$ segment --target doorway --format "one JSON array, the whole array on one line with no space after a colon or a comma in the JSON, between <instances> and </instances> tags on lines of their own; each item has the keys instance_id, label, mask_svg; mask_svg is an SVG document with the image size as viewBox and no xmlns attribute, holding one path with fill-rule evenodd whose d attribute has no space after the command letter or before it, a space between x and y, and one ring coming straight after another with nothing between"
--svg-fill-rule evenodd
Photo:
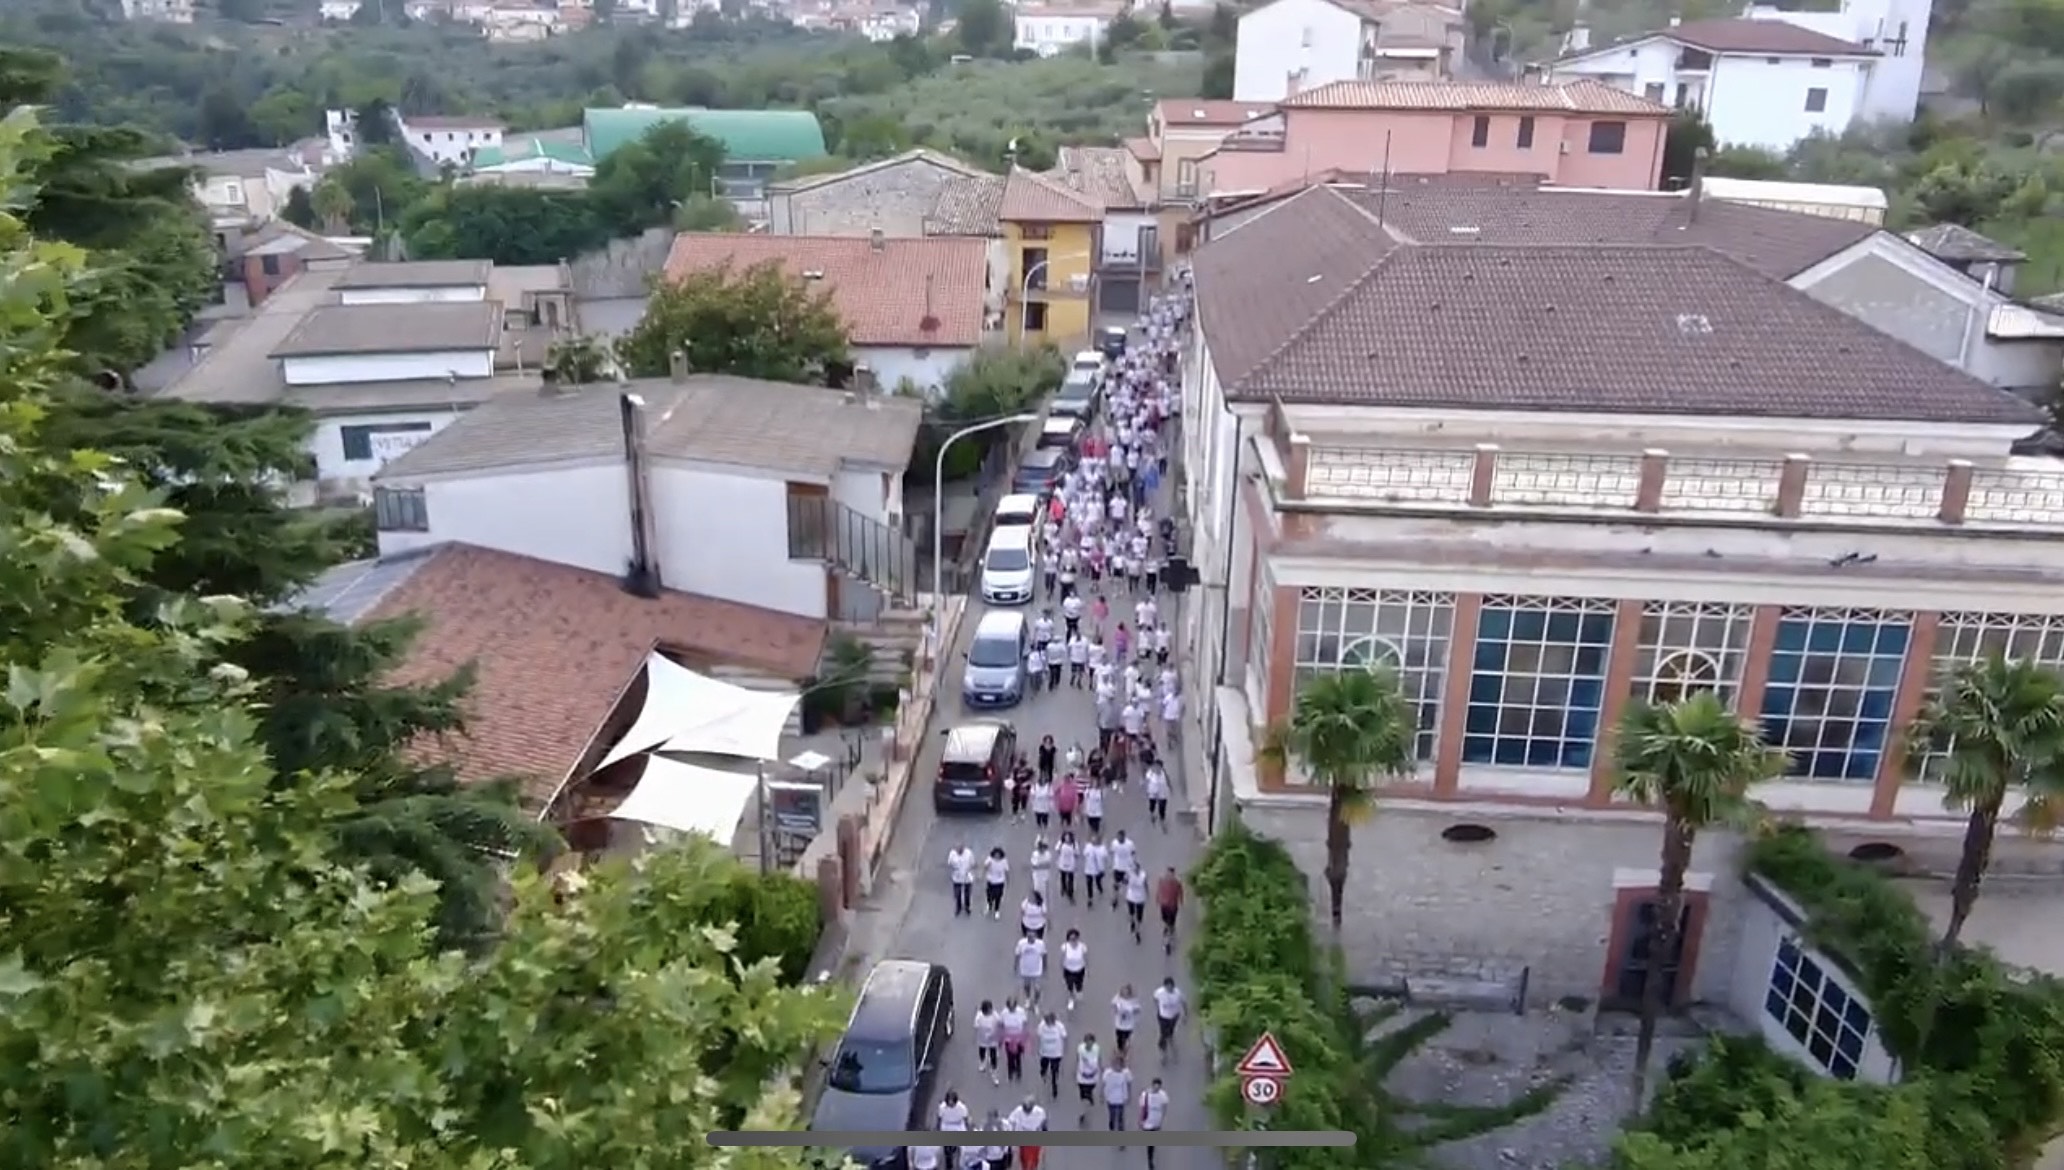
<instances>
[{"instance_id":1,"label":"doorway","mask_svg":"<svg viewBox=\"0 0 2064 1170\"><path fill-rule=\"evenodd\" d=\"M1673 1007L1681 1002L1688 955L1694 953L1694 929L1699 923L1694 900L1687 895L1681 908L1677 934L1671 955L1663 956L1658 953L1659 902L1651 895L1622 900L1613 935L1613 948L1602 1007L1614 1010L1638 1011L1649 970L1660 961L1664 1005Z\"/></svg>"}]
</instances>

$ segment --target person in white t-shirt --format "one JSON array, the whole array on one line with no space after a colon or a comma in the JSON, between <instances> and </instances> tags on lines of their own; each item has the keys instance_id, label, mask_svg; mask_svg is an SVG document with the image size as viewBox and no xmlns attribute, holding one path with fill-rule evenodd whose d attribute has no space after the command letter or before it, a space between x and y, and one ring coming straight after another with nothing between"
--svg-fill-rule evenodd
<instances>
[{"instance_id":1,"label":"person in white t-shirt","mask_svg":"<svg viewBox=\"0 0 2064 1170\"><path fill-rule=\"evenodd\" d=\"M1060 892L1071 905L1076 901L1076 876L1079 866L1079 849L1072 832L1063 832L1060 840L1054 851L1054 865L1059 877Z\"/></svg>"},{"instance_id":2,"label":"person in white t-shirt","mask_svg":"<svg viewBox=\"0 0 2064 1170\"><path fill-rule=\"evenodd\" d=\"M1171 745L1179 744L1181 737L1181 725L1183 709L1183 700L1180 691L1169 691L1162 697L1160 711L1165 739Z\"/></svg>"},{"instance_id":3,"label":"person in white t-shirt","mask_svg":"<svg viewBox=\"0 0 2064 1170\"><path fill-rule=\"evenodd\" d=\"M1109 849L1099 838L1093 837L1082 848L1081 855L1085 901L1093 907L1101 897L1104 886L1104 878L1109 862Z\"/></svg>"},{"instance_id":4,"label":"person in white t-shirt","mask_svg":"<svg viewBox=\"0 0 2064 1170\"><path fill-rule=\"evenodd\" d=\"M969 1131L972 1112L966 1102L961 1099L956 1090L948 1088L936 1110L938 1129L943 1132L965 1132Z\"/></svg>"},{"instance_id":5,"label":"person in white t-shirt","mask_svg":"<svg viewBox=\"0 0 2064 1170\"><path fill-rule=\"evenodd\" d=\"M1131 1036L1136 1028L1141 1008L1132 985L1127 982L1111 1000L1115 1051L1122 1055L1128 1053Z\"/></svg>"},{"instance_id":6,"label":"person in white t-shirt","mask_svg":"<svg viewBox=\"0 0 2064 1170\"><path fill-rule=\"evenodd\" d=\"M963 842L950 850L947 856L947 866L953 890L955 916L973 916L972 899L976 862L975 853Z\"/></svg>"},{"instance_id":7,"label":"person in white t-shirt","mask_svg":"<svg viewBox=\"0 0 2064 1170\"><path fill-rule=\"evenodd\" d=\"M985 902L992 920L1000 919L1004 892L1008 878L1010 867L1004 850L1000 846L993 847L984 862L985 890Z\"/></svg>"},{"instance_id":8,"label":"person in white t-shirt","mask_svg":"<svg viewBox=\"0 0 2064 1170\"><path fill-rule=\"evenodd\" d=\"M1086 1128L1090 1109L1095 1102L1096 1093L1103 1070L1103 1058L1101 1049L1093 1033L1084 1035L1076 1050L1076 1068L1075 1072L1080 1108L1077 1128Z\"/></svg>"},{"instance_id":9,"label":"person in white t-shirt","mask_svg":"<svg viewBox=\"0 0 2064 1170\"><path fill-rule=\"evenodd\" d=\"M1028 1009L1011 996L998 1013L1006 1075L1014 1084L1022 1080L1024 1051L1028 1041Z\"/></svg>"},{"instance_id":10,"label":"person in white t-shirt","mask_svg":"<svg viewBox=\"0 0 2064 1170\"><path fill-rule=\"evenodd\" d=\"M1153 993L1156 1009L1158 1033L1158 1046L1165 1059L1173 1060L1175 1053L1176 1029L1186 1011L1186 1000L1172 977L1167 977Z\"/></svg>"},{"instance_id":11,"label":"person in white t-shirt","mask_svg":"<svg viewBox=\"0 0 2064 1170\"><path fill-rule=\"evenodd\" d=\"M1068 995L1067 1010L1073 1012L1085 987L1088 949L1082 939L1080 930L1070 928L1060 946L1060 959L1063 982Z\"/></svg>"},{"instance_id":12,"label":"person in white t-shirt","mask_svg":"<svg viewBox=\"0 0 2064 1170\"><path fill-rule=\"evenodd\" d=\"M1036 1135L1047 1130L1047 1111L1036 1102L1035 1098L1029 1096L1005 1118L1006 1127L1016 1134ZM1033 1138L1019 1138L1018 1161L1020 1170L1039 1170L1041 1147L1029 1143L1039 1139Z\"/></svg>"},{"instance_id":13,"label":"person in white t-shirt","mask_svg":"<svg viewBox=\"0 0 2064 1170\"><path fill-rule=\"evenodd\" d=\"M1021 937L1015 946L1016 969L1020 978L1021 990L1028 1004L1037 1004L1047 953L1047 945L1042 938L1029 934Z\"/></svg>"},{"instance_id":14,"label":"person in white t-shirt","mask_svg":"<svg viewBox=\"0 0 2064 1170\"><path fill-rule=\"evenodd\" d=\"M1139 867L1137 857L1137 843L1130 839L1126 831L1121 829L1116 834L1110 845L1111 857L1111 872L1118 877L1128 876Z\"/></svg>"},{"instance_id":15,"label":"person in white t-shirt","mask_svg":"<svg viewBox=\"0 0 2064 1170\"><path fill-rule=\"evenodd\" d=\"M1036 839L1028 860L1030 870L1032 891L1044 901L1048 898L1050 881L1055 859L1052 850L1042 836ZM1052 798L1049 785L1049 806Z\"/></svg>"},{"instance_id":16,"label":"person in white t-shirt","mask_svg":"<svg viewBox=\"0 0 2064 1170\"><path fill-rule=\"evenodd\" d=\"M991 1001L983 999L973 1017L972 1024L977 1052L977 1071L987 1071L993 1084L1000 1084L1001 1061L1000 1054L1001 1020Z\"/></svg>"},{"instance_id":17,"label":"person in white t-shirt","mask_svg":"<svg viewBox=\"0 0 2064 1170\"><path fill-rule=\"evenodd\" d=\"M1125 876L1124 895L1130 928L1136 943L1141 942L1144 917L1149 891L1148 877L1144 866L1134 868Z\"/></svg>"},{"instance_id":18,"label":"person in white t-shirt","mask_svg":"<svg viewBox=\"0 0 2064 1170\"><path fill-rule=\"evenodd\" d=\"M1155 1078L1140 1096L1140 1128L1148 1132L1160 1131L1165 1125L1170 1099L1160 1078ZM1150 1169L1156 1166L1155 1147L1150 1144L1147 1148L1147 1164Z\"/></svg>"},{"instance_id":19,"label":"person in white t-shirt","mask_svg":"<svg viewBox=\"0 0 2064 1170\"><path fill-rule=\"evenodd\" d=\"M944 1152L943 1147L933 1146L912 1146L907 1148L906 1155L910 1170L943 1170Z\"/></svg>"},{"instance_id":20,"label":"person in white t-shirt","mask_svg":"<svg viewBox=\"0 0 2064 1170\"><path fill-rule=\"evenodd\" d=\"M1150 822L1159 825L1165 833L1167 827L1167 814L1171 791L1169 779L1163 764L1157 760L1145 770L1144 784Z\"/></svg>"},{"instance_id":21,"label":"person in white t-shirt","mask_svg":"<svg viewBox=\"0 0 2064 1170\"><path fill-rule=\"evenodd\" d=\"M1044 898L1039 892L1035 891L1021 901L1020 910L1021 928L1028 937L1043 940L1048 920L1048 912Z\"/></svg>"},{"instance_id":22,"label":"person in white t-shirt","mask_svg":"<svg viewBox=\"0 0 2064 1170\"><path fill-rule=\"evenodd\" d=\"M1057 1098L1060 1071L1066 1050L1067 1029L1054 1012L1048 1011L1035 1029L1036 1034L1040 1076L1049 1088L1050 1098Z\"/></svg>"},{"instance_id":23,"label":"person in white t-shirt","mask_svg":"<svg viewBox=\"0 0 2064 1170\"><path fill-rule=\"evenodd\" d=\"M1082 813L1089 829L1093 833L1099 833L1105 813L1105 793L1102 785L1093 782L1084 787L1081 795L1082 803Z\"/></svg>"},{"instance_id":24,"label":"person in white t-shirt","mask_svg":"<svg viewBox=\"0 0 2064 1170\"><path fill-rule=\"evenodd\" d=\"M1125 1113L1132 1099L1133 1077L1122 1054L1113 1057L1108 1067L1102 1073L1102 1096L1107 1109L1107 1128L1114 1132L1125 1130Z\"/></svg>"}]
</instances>

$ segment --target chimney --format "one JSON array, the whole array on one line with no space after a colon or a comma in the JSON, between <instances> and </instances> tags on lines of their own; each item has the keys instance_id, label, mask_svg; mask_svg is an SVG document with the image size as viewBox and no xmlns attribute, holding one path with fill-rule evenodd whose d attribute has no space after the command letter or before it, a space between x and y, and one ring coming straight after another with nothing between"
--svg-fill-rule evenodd
<instances>
[{"instance_id":1,"label":"chimney","mask_svg":"<svg viewBox=\"0 0 2064 1170\"><path fill-rule=\"evenodd\" d=\"M928 319L934 317L934 276L928 273L925 278L924 289L924 317Z\"/></svg>"},{"instance_id":2,"label":"chimney","mask_svg":"<svg viewBox=\"0 0 2064 1170\"><path fill-rule=\"evenodd\" d=\"M677 350L669 353L669 376L671 381L676 384L683 384L687 381L690 371L688 356L684 350Z\"/></svg>"},{"instance_id":3,"label":"chimney","mask_svg":"<svg viewBox=\"0 0 2064 1170\"><path fill-rule=\"evenodd\" d=\"M1687 224L1696 223L1701 206L1703 184L1709 158L1709 150L1703 146L1695 150L1691 173L1689 177L1687 216Z\"/></svg>"},{"instance_id":4,"label":"chimney","mask_svg":"<svg viewBox=\"0 0 2064 1170\"><path fill-rule=\"evenodd\" d=\"M621 393L620 398L620 418L629 490L632 554L624 580L625 590L639 597L657 598L663 589L655 548L656 536L651 508L653 502L647 466L645 401L635 393Z\"/></svg>"},{"instance_id":5,"label":"chimney","mask_svg":"<svg viewBox=\"0 0 2064 1170\"><path fill-rule=\"evenodd\" d=\"M883 231L877 227L870 231L869 242L872 252L879 253L885 251L885 236Z\"/></svg>"}]
</instances>

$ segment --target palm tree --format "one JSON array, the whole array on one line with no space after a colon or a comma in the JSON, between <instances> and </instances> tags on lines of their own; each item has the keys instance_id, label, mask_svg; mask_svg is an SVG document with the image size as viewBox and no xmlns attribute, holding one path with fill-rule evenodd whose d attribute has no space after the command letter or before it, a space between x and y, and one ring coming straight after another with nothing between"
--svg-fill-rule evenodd
<instances>
[{"instance_id":1,"label":"palm tree","mask_svg":"<svg viewBox=\"0 0 2064 1170\"><path fill-rule=\"evenodd\" d=\"M350 192L341 182L334 179L326 179L315 184L310 194L310 204L324 233L337 234L346 230L355 207L355 202Z\"/></svg>"},{"instance_id":2,"label":"palm tree","mask_svg":"<svg viewBox=\"0 0 2064 1170\"><path fill-rule=\"evenodd\" d=\"M1967 827L1951 894L1951 913L1937 950L1943 960L1952 954L1976 903L2008 796L2018 793L2025 801L2015 818L2031 830L2052 829L2064 792L2064 678L2050 668L1996 656L1952 670L1912 725L1906 761L1910 774L1926 772L1945 786L1945 807L1967 811Z\"/></svg>"},{"instance_id":3,"label":"palm tree","mask_svg":"<svg viewBox=\"0 0 2064 1170\"><path fill-rule=\"evenodd\" d=\"M1645 1102L1646 1082L1665 990L1662 970L1679 945L1685 879L1699 831L1712 825L1743 820L1753 807L1746 794L1752 784L1783 773L1786 756L1766 745L1754 724L1732 712L1716 694L1703 690L1673 703L1635 702L1623 717L1611 748L1616 792L1660 810L1664 817L1657 895L1655 932L1643 981L1633 1080L1633 1108L1638 1112Z\"/></svg>"},{"instance_id":4,"label":"palm tree","mask_svg":"<svg viewBox=\"0 0 2064 1170\"><path fill-rule=\"evenodd\" d=\"M1371 786L1382 777L1409 775L1416 767L1418 726L1414 705L1405 697L1395 674L1385 667L1347 667L1336 673L1312 678L1299 689L1288 721L1269 730L1260 753L1265 761L1283 766L1293 758L1328 792L1325 878L1329 889L1331 926L1337 933L1342 925L1343 899L1351 851L1350 822L1369 808Z\"/></svg>"}]
</instances>

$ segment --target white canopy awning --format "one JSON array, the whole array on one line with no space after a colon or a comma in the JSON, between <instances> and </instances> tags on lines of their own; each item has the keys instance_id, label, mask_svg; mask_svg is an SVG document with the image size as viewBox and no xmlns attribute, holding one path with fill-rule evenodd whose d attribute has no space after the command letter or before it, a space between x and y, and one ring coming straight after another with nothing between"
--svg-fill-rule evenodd
<instances>
[{"instance_id":1,"label":"white canopy awning","mask_svg":"<svg viewBox=\"0 0 2064 1170\"><path fill-rule=\"evenodd\" d=\"M680 665L654 651L643 666L646 682L645 700L633 724L599 764L598 771L633 755L658 749L673 752L709 754L778 761L780 735L800 695L794 692L759 692L714 679Z\"/></svg>"},{"instance_id":2,"label":"white canopy awning","mask_svg":"<svg viewBox=\"0 0 2064 1170\"><path fill-rule=\"evenodd\" d=\"M629 797L608 815L613 819L632 821L679 831L703 833L728 846L757 790L757 777L684 763L648 755L644 760L642 777Z\"/></svg>"}]
</instances>

